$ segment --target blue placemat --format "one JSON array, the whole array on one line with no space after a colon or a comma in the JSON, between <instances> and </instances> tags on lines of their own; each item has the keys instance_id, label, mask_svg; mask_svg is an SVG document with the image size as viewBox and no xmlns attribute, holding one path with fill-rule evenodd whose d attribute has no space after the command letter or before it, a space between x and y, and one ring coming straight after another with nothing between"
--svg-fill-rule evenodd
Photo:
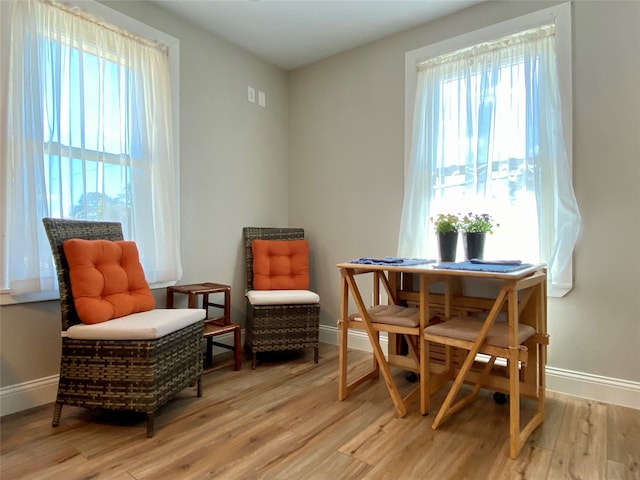
<instances>
[{"instance_id":1,"label":"blue placemat","mask_svg":"<svg viewBox=\"0 0 640 480\"><path fill-rule=\"evenodd\" d=\"M428 259L406 258L387 256L382 258L364 257L348 261L350 263L357 264L380 265L400 266L403 265L413 265L422 264L435 263L435 260Z\"/></svg>"},{"instance_id":2,"label":"blue placemat","mask_svg":"<svg viewBox=\"0 0 640 480\"><path fill-rule=\"evenodd\" d=\"M522 263L518 265L507 265L498 263L492 264L488 262L478 263L473 263L469 261L463 262L444 263L433 266L434 268L454 270L481 271L500 273L515 271L521 269L526 268L532 265L527 263Z\"/></svg>"}]
</instances>

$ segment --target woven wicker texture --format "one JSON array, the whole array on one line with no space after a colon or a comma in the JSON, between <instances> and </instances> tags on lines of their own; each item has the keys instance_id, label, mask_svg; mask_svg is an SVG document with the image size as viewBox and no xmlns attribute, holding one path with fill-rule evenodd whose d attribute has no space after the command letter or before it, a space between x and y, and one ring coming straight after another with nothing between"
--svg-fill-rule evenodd
<instances>
[{"instance_id":1,"label":"woven wicker texture","mask_svg":"<svg viewBox=\"0 0 640 480\"><path fill-rule=\"evenodd\" d=\"M203 334L203 320L155 340L77 340L63 336L62 341L60 376L53 421L54 427L59 423L62 405L141 412L147 414L147 436L153 436L153 420L155 412L181 390L195 382L200 397L204 339ZM80 323L73 302L67 264L62 247L64 241L71 238L122 240L122 229L120 223L66 220L45 218L43 222L50 242L57 270L59 284L62 326L63 331L75 324Z\"/></svg>"},{"instance_id":2,"label":"woven wicker texture","mask_svg":"<svg viewBox=\"0 0 640 480\"><path fill-rule=\"evenodd\" d=\"M315 349L313 361L318 362L319 337L319 324L320 304L288 305L266 305L254 306L247 300L247 307L245 337L245 349L252 353L252 368L256 367L256 354L260 352L293 350L311 347ZM274 240L285 240L304 239L304 228L245 227L243 231L245 256L245 263L247 275L247 290L253 290L253 257L251 243L253 239Z\"/></svg>"}]
</instances>

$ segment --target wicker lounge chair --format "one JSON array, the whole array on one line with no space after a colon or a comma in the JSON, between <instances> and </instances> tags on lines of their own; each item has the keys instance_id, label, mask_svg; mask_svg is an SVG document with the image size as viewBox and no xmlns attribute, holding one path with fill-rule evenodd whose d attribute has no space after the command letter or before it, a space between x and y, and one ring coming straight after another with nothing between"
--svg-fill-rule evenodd
<instances>
[{"instance_id":1,"label":"wicker lounge chair","mask_svg":"<svg viewBox=\"0 0 640 480\"><path fill-rule=\"evenodd\" d=\"M180 321L184 326L157 338L142 340L134 338L122 340L73 338L73 325L86 329L95 325L84 325L78 317L72 294L68 263L62 245L67 239L104 240L118 241L124 239L120 223L67 220L44 218L43 222L51 245L59 283L62 327L62 344L60 376L52 424L58 427L63 405L141 412L147 415L147 436L152 437L154 433L154 417L158 409L183 389L191 384L196 384L197 396L201 396L201 378L203 367L203 329L204 309L195 313L201 319L193 318L194 309L154 310L147 312L151 318L155 314L164 316L166 322ZM97 325L108 324L116 320L110 320Z\"/></svg>"},{"instance_id":2,"label":"wicker lounge chair","mask_svg":"<svg viewBox=\"0 0 640 480\"><path fill-rule=\"evenodd\" d=\"M319 297L311 291L301 291L300 293L312 299L310 303L280 304L255 304L250 298L249 294L254 291L254 279L252 241L257 239L262 240L304 240L304 230L300 228L275 228L245 227L243 230L247 280L245 344L245 350L250 351L252 355L252 369L256 369L256 357L259 352L296 350L310 347L314 348L314 362L318 363L319 347L319 314L320 310Z\"/></svg>"}]
</instances>

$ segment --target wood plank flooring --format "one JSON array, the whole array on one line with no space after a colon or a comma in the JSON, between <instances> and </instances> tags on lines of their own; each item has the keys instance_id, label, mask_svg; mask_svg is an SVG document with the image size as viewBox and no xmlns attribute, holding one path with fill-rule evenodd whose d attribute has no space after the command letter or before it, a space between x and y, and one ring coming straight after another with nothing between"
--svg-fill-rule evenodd
<instances>
[{"instance_id":1,"label":"wood plank flooring","mask_svg":"<svg viewBox=\"0 0 640 480\"><path fill-rule=\"evenodd\" d=\"M640 410L548 393L546 421L531 437L516 461L508 458L508 405L495 405L491 393L483 391L476 401L449 419L435 432L431 427L433 416L421 417L416 400L405 419L397 418L382 378L362 385L344 402L337 401L338 347L322 344L319 364L313 364L311 351L264 356L254 372L246 361L241 371L221 370L204 375L204 397L197 399L194 388L187 388L157 414L155 437L147 440L144 417L136 414L106 412L64 407L60 427L51 428L52 404L1 418L0 479L93 479L138 480L156 479L289 480L383 479L400 480L427 479L532 479L574 479L595 480L640 479ZM370 353L350 351L350 374L356 374L370 365ZM394 371L404 394L412 388L400 370ZM446 392L443 388L433 399L434 410L440 405Z\"/></svg>"}]
</instances>

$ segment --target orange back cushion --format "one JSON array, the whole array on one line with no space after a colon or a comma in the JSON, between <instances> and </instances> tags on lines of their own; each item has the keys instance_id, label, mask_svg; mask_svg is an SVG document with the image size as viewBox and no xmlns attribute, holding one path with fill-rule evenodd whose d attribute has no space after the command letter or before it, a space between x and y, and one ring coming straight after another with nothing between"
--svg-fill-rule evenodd
<instances>
[{"instance_id":1,"label":"orange back cushion","mask_svg":"<svg viewBox=\"0 0 640 480\"><path fill-rule=\"evenodd\" d=\"M131 241L117 241L72 239L64 242L63 247L69 267L71 288L75 306L80 320L86 324L95 324L134 313L150 310L154 308L154 299L146 281L135 242Z\"/></svg>"},{"instance_id":2,"label":"orange back cushion","mask_svg":"<svg viewBox=\"0 0 640 480\"><path fill-rule=\"evenodd\" d=\"M304 290L309 289L308 245L306 240L252 240L253 266L253 289L258 290Z\"/></svg>"}]
</instances>

